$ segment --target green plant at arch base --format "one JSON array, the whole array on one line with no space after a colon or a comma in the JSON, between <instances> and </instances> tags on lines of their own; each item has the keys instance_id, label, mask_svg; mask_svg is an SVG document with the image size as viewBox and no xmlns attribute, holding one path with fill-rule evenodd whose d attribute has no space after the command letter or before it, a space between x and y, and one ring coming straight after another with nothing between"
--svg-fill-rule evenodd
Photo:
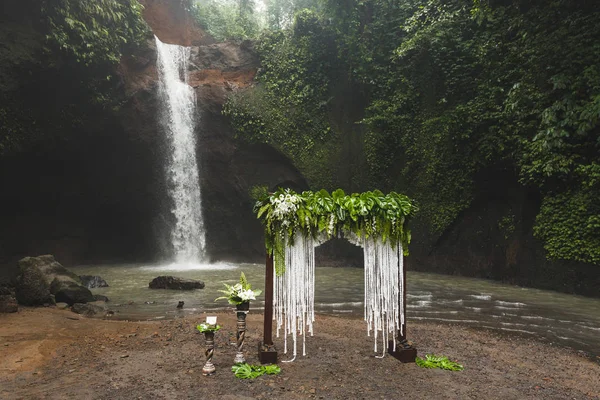
<instances>
[{"instance_id":1,"label":"green plant at arch base","mask_svg":"<svg viewBox=\"0 0 600 400\"><path fill-rule=\"evenodd\" d=\"M447 370L456 371L461 371L465 368L461 364L451 361L445 356L436 356L432 354L427 354L424 359L417 357L415 361L418 366L429 369L436 368Z\"/></svg>"},{"instance_id":2,"label":"green plant at arch base","mask_svg":"<svg viewBox=\"0 0 600 400\"><path fill-rule=\"evenodd\" d=\"M270 375L278 375L281 371L280 367L276 365L259 366L255 365L250 365L246 363L236 364L237 365L232 366L232 370L237 378L242 379L253 379L265 374Z\"/></svg>"},{"instance_id":3,"label":"green plant at arch base","mask_svg":"<svg viewBox=\"0 0 600 400\"><path fill-rule=\"evenodd\" d=\"M349 232L360 238L375 238L391 243L394 248L400 242L406 256L411 237L408 222L417 210L416 204L406 196L393 192L385 195L378 190L347 195L340 188L331 193L324 190L317 192L306 191L300 194L288 189L279 189L274 193L266 195L255 204L255 212L265 227L265 240L267 251L271 255L275 253L275 271L280 276L285 270L284 250L296 234L314 237L325 235L329 238L336 237L342 233Z\"/></svg>"}]
</instances>

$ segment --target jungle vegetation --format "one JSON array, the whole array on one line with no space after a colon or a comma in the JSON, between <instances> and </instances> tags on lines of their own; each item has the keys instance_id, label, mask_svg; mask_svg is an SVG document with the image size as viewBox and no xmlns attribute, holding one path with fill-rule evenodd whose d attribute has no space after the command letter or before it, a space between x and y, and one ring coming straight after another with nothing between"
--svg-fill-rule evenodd
<instances>
[{"instance_id":1,"label":"jungle vegetation","mask_svg":"<svg viewBox=\"0 0 600 400\"><path fill-rule=\"evenodd\" d=\"M272 144L289 157L306 177L312 189L401 192L419 201L418 218L433 235L442 235L473 203L482 186L510 181L538 196L533 233L541 240L549 258L600 264L600 79L600 3L596 0L278 0L265 2L254 0L185 0L203 27L219 40L254 39L261 62L256 85L231 96L224 110L242 140ZM119 107L114 67L123 54L131 52L148 33L138 0L5 0L0 21L0 157L11 155L41 138L50 143ZM509 237L519 222L510 211L496 223Z\"/></svg>"},{"instance_id":2,"label":"jungle vegetation","mask_svg":"<svg viewBox=\"0 0 600 400\"><path fill-rule=\"evenodd\" d=\"M67 137L66 133L74 129L80 129L93 118L117 107L120 100L115 89L119 84L115 78L115 66L124 54L133 51L143 40L150 31L141 16L142 6L137 0L5 0L0 18L0 131L0 156L12 154L27 146L35 145L39 141L51 142Z\"/></svg>"},{"instance_id":3,"label":"jungle vegetation","mask_svg":"<svg viewBox=\"0 0 600 400\"><path fill-rule=\"evenodd\" d=\"M256 39L261 61L257 86L232 96L225 109L242 139L272 144L288 155L308 178L311 187L328 189L401 191L418 200L422 217L431 233L443 233L472 202L481 181L492 176L504 176L539 194L540 201L534 229L550 258L600 264L600 147L600 9L597 1L551 0L328 0L324 2L272 2L287 13L285 18L266 9L266 20L284 21L266 25ZM497 223L509 232L514 226L513 215L506 215Z\"/></svg>"}]
</instances>

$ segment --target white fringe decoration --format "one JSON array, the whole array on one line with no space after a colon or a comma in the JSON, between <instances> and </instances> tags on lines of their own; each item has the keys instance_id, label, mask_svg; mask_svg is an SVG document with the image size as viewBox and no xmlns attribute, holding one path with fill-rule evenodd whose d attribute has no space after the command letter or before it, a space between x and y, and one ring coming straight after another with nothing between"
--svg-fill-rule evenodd
<instances>
[{"instance_id":1,"label":"white fringe decoration","mask_svg":"<svg viewBox=\"0 0 600 400\"><path fill-rule=\"evenodd\" d=\"M390 336L393 341L393 350L396 351L396 332L401 331L405 319L403 303L404 280L403 273L403 252L401 243L397 243L395 249L389 242L385 243L379 238L370 238L358 237L351 233L346 233L346 238L352 243L364 248L364 293L364 318L367 323L368 335L374 332L374 351L378 353L378 337L380 331L383 350L380 359L384 356ZM278 337L282 326L284 331L284 353L288 354L287 337L291 334L293 343L293 357L289 362L294 361L297 354L297 335L302 336L302 355L306 356L306 333L313 335L315 270L314 251L315 247L326 241L327 237L320 237L316 240L310 237L306 238L301 234L295 234L292 246L286 239L285 258L286 272L281 276L274 276L274 298L273 305Z\"/></svg>"},{"instance_id":2,"label":"white fringe decoration","mask_svg":"<svg viewBox=\"0 0 600 400\"><path fill-rule=\"evenodd\" d=\"M391 336L393 343L393 350L396 351L396 332L400 331L404 322L403 303L403 295L404 285L402 273L403 260L401 243L398 243L396 248L392 247L390 243L383 243L380 238L365 238L363 242L364 256L364 283L365 287L364 318L367 322L368 336L373 330L374 334L374 351L378 353L378 345L377 340L380 331L383 350L380 358L384 357L388 342Z\"/></svg>"},{"instance_id":3,"label":"white fringe decoration","mask_svg":"<svg viewBox=\"0 0 600 400\"><path fill-rule=\"evenodd\" d=\"M284 327L284 353L287 354L287 336L292 334L293 346L293 358L288 361L293 361L297 354L297 335L303 336L302 355L306 356L306 327L311 336L313 335L314 309L314 291L315 273L314 250L315 246L312 238L306 238L300 234L295 234L292 246L286 240L285 259L286 272L281 276L276 276L274 280L274 318L277 322L277 337L279 337L280 329Z\"/></svg>"}]
</instances>

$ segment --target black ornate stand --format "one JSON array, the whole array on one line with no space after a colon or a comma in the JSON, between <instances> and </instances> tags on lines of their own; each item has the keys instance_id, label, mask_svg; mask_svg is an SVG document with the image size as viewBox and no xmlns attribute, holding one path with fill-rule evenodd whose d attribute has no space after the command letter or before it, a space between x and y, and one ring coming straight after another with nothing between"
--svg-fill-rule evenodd
<instances>
[{"instance_id":1,"label":"black ornate stand","mask_svg":"<svg viewBox=\"0 0 600 400\"><path fill-rule=\"evenodd\" d=\"M243 347L245 339L246 327L246 317L249 310L250 303L248 302L236 305L237 323L237 352L233 363L245 363L245 358L243 354Z\"/></svg>"},{"instance_id":2,"label":"black ornate stand","mask_svg":"<svg viewBox=\"0 0 600 400\"><path fill-rule=\"evenodd\" d=\"M215 366L213 365L212 360L214 352L214 338L215 332L204 332L205 336L206 347L205 354L206 358L206 362L202 370L202 375L210 375L214 374L215 370Z\"/></svg>"}]
</instances>

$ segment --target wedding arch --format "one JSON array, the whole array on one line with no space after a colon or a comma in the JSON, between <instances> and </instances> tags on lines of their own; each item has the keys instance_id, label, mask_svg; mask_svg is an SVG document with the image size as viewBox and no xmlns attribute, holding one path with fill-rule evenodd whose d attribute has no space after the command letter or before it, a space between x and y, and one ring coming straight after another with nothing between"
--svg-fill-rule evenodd
<instances>
[{"instance_id":1,"label":"wedding arch","mask_svg":"<svg viewBox=\"0 0 600 400\"><path fill-rule=\"evenodd\" d=\"M292 339L293 361L298 353L297 337L302 336L302 354L306 355L306 334L313 335L314 309L315 265L314 256L315 248L331 238L342 237L363 248L364 256L365 280L364 317L367 324L367 335L374 335L374 351L378 353L378 340L382 342L382 358L386 350L402 362L413 362L416 356L416 350L406 342L406 277L404 261L410 239L408 222L416 210L415 205L407 196L393 192L386 195L379 191L347 195L339 189L330 194L326 191L297 193L289 189L280 189L274 193L264 195L255 205L255 212L265 227L265 242L267 253L265 281L265 302L263 343L259 345L259 357L262 363L276 362L277 354L272 341L272 321L276 321L277 337L283 329L285 354L288 349L288 336Z\"/></svg>"}]
</instances>

